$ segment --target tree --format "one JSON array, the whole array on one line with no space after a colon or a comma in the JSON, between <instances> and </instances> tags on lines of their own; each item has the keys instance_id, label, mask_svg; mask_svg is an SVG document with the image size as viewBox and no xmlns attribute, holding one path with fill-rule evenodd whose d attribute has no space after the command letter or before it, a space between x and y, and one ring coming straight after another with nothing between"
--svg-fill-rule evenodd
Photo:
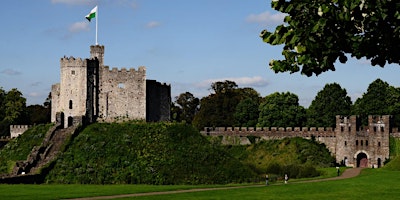
<instances>
[{"instance_id":1,"label":"tree","mask_svg":"<svg viewBox=\"0 0 400 200\"><path fill-rule=\"evenodd\" d=\"M288 71L292 73L300 71L307 76L316 75L329 70L335 70L334 63L338 60L342 63L347 63L347 54L358 59L364 57L371 60L372 65L379 65L383 68L386 63L400 63L400 56L397 52L400 41L400 4L396 1L378 0L374 1L358 0L337 0L327 1L321 0L309 1L287 0L272 0L271 7L276 10L288 15L283 19L286 24L277 26L274 32L263 30L260 35L264 42L274 45L283 45L282 55L286 58L283 60L271 60L270 65L275 72L284 72Z\"/></svg>"},{"instance_id":2,"label":"tree","mask_svg":"<svg viewBox=\"0 0 400 200\"><path fill-rule=\"evenodd\" d=\"M236 107L234 115L235 122L235 126L242 127L255 127L257 124L259 114L259 110L258 109L259 105L258 101L251 98L247 98L243 100L239 102L239 103Z\"/></svg>"},{"instance_id":3,"label":"tree","mask_svg":"<svg viewBox=\"0 0 400 200\"><path fill-rule=\"evenodd\" d=\"M180 120L182 121L184 121L190 125L195 115L199 109L200 100L198 98L194 97L194 95L189 92L185 92L174 98L176 99L175 102L177 104L181 111L180 114Z\"/></svg>"},{"instance_id":4,"label":"tree","mask_svg":"<svg viewBox=\"0 0 400 200\"><path fill-rule=\"evenodd\" d=\"M352 110L353 114L360 115L362 119L363 124L367 124L366 120L368 115L384 115L388 114L398 116L400 113L400 89L392 87L386 82L382 81L381 79L377 79L368 86L367 92L363 94L361 98L358 98L355 102Z\"/></svg>"},{"instance_id":5,"label":"tree","mask_svg":"<svg viewBox=\"0 0 400 200\"><path fill-rule=\"evenodd\" d=\"M235 126L242 127L252 127L256 126L258 119L259 114L259 110L258 110L261 98L259 93L255 90L252 88L240 88L238 89L239 95L241 100L240 101L237 105L235 109L234 118L235 122Z\"/></svg>"},{"instance_id":6,"label":"tree","mask_svg":"<svg viewBox=\"0 0 400 200\"><path fill-rule=\"evenodd\" d=\"M335 127L336 123L336 115L349 115L350 113L352 104L351 99L347 94L346 90L342 89L340 85L336 83L326 84L324 88L320 91L312 102L307 111L307 126L312 127Z\"/></svg>"},{"instance_id":7,"label":"tree","mask_svg":"<svg viewBox=\"0 0 400 200\"><path fill-rule=\"evenodd\" d=\"M289 92L283 93L276 92L267 96L266 96L264 100L261 104L259 108L260 112L257 126L262 127L302 127L304 122L306 118L305 109L299 105L298 100L298 96Z\"/></svg>"},{"instance_id":8,"label":"tree","mask_svg":"<svg viewBox=\"0 0 400 200\"><path fill-rule=\"evenodd\" d=\"M211 88L215 93L213 93L208 96L202 98L200 102L200 108L198 112L195 116L193 121L193 125L200 129L205 127L228 126L234 126L234 115L236 107L242 98L235 82L227 80L223 82L218 82L212 83Z\"/></svg>"},{"instance_id":9,"label":"tree","mask_svg":"<svg viewBox=\"0 0 400 200\"><path fill-rule=\"evenodd\" d=\"M51 111L49 107L47 107L40 105L31 105L26 108L26 111L29 117L29 122L27 123L32 125L35 124L43 124L50 123L51 119Z\"/></svg>"},{"instance_id":10,"label":"tree","mask_svg":"<svg viewBox=\"0 0 400 200\"><path fill-rule=\"evenodd\" d=\"M14 88L7 92L7 93L5 97L5 116L3 120L7 121L11 124L16 124L20 123L25 124L26 121L27 123L25 108L26 110L26 100L23 96L22 93L15 88Z\"/></svg>"},{"instance_id":11,"label":"tree","mask_svg":"<svg viewBox=\"0 0 400 200\"><path fill-rule=\"evenodd\" d=\"M0 136L9 136L9 126L12 124L25 124L29 121L27 116L26 109L26 100L22 95L22 93L15 88L11 89L10 91L6 92L1 88L0 89Z\"/></svg>"}]
</instances>

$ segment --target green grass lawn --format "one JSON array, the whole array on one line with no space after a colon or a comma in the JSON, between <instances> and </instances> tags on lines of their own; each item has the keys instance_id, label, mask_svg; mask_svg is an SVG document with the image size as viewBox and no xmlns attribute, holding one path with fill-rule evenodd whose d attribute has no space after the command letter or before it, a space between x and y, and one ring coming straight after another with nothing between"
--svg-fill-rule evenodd
<instances>
[{"instance_id":1,"label":"green grass lawn","mask_svg":"<svg viewBox=\"0 0 400 200\"><path fill-rule=\"evenodd\" d=\"M276 183L269 186L229 189L175 194L148 196L124 198L127 199L217 199L227 199L231 200L238 199L244 200L249 199L328 199L357 199L361 198L368 199L395 199L400 198L400 192L399 188L400 178L400 172L380 169L364 169L359 177L342 180L315 182L310 183L290 182L286 185L280 183ZM44 185L0 185L0 199L59 199L107 195L126 194L159 191L165 191L198 188L211 187L226 187L221 185L193 186L186 185L176 186L131 185Z\"/></svg>"}]
</instances>

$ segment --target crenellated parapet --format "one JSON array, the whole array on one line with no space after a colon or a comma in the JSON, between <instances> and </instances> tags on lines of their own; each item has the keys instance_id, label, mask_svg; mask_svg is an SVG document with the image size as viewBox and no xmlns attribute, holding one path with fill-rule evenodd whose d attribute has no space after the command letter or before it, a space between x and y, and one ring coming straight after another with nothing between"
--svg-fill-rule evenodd
<instances>
[{"instance_id":1,"label":"crenellated parapet","mask_svg":"<svg viewBox=\"0 0 400 200\"><path fill-rule=\"evenodd\" d=\"M249 136L268 137L276 138L295 137L335 137L335 133L333 128L329 127L328 128L324 127L317 127L319 128L313 127L214 127L216 128L210 127L205 127L201 134L211 136L238 136L245 137Z\"/></svg>"},{"instance_id":2,"label":"crenellated parapet","mask_svg":"<svg viewBox=\"0 0 400 200\"><path fill-rule=\"evenodd\" d=\"M60 64L61 68L66 67L86 67L86 59L79 58L75 58L71 56L69 57L64 56L64 57L60 59Z\"/></svg>"},{"instance_id":3,"label":"crenellated parapet","mask_svg":"<svg viewBox=\"0 0 400 200\"><path fill-rule=\"evenodd\" d=\"M121 69L114 67L110 69L110 67L108 66L104 66L103 69L103 73L105 73L105 76L113 76L120 77L118 76L130 77L139 76L144 77L146 74L146 68L142 66L137 69L133 68L128 68L130 69L125 68L121 68Z\"/></svg>"},{"instance_id":4,"label":"crenellated parapet","mask_svg":"<svg viewBox=\"0 0 400 200\"><path fill-rule=\"evenodd\" d=\"M30 125L10 125L10 134L11 138L13 138L17 137L22 134L30 128L33 126Z\"/></svg>"}]
</instances>

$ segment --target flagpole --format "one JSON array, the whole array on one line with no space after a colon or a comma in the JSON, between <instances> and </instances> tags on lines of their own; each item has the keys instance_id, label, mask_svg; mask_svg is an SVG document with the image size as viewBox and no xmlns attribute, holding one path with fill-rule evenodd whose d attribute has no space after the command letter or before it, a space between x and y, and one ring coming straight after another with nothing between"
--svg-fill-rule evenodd
<instances>
[{"instance_id":1,"label":"flagpole","mask_svg":"<svg viewBox=\"0 0 400 200\"><path fill-rule=\"evenodd\" d=\"M96 4L97 9L95 19L96 17L96 39L95 44L98 45L98 19L99 13L98 15L99 11L97 10L99 10L97 5Z\"/></svg>"}]
</instances>

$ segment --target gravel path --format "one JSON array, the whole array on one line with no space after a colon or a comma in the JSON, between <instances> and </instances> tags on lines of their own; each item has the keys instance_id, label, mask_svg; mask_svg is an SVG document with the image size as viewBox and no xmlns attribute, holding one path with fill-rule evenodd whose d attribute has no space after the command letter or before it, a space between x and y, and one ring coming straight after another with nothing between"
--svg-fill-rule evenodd
<instances>
[{"instance_id":1,"label":"gravel path","mask_svg":"<svg viewBox=\"0 0 400 200\"><path fill-rule=\"evenodd\" d=\"M109 199L113 199L129 197L157 195L170 194L186 193L191 192L209 191L216 190L225 190L241 188L258 187L264 187L264 185L253 185L249 186L242 186L232 187L210 188L202 188L196 189L180 190L174 191L154 192L142 193L130 194L126 194L109 196L89 197L85 198L81 198L71 199L74 200L94 200ZM337 177L328 178L324 179L320 179L304 181L294 182L296 183L317 182L334 180L338 180L343 179L355 177L359 175L362 169L363 168L347 168L341 175Z\"/></svg>"}]
</instances>

